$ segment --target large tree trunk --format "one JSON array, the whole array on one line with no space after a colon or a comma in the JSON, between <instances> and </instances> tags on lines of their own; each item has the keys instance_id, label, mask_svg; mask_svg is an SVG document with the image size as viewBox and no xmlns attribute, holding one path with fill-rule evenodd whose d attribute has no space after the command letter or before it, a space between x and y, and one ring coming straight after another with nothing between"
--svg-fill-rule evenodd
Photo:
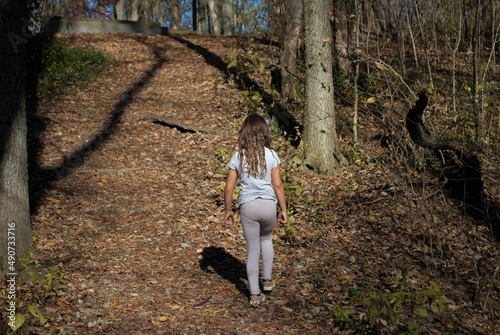
<instances>
[{"instance_id":1,"label":"large tree trunk","mask_svg":"<svg viewBox=\"0 0 500 335\"><path fill-rule=\"evenodd\" d=\"M306 76L305 89L306 107L304 121L304 135L303 142L305 154L304 161L307 168L321 174L338 174L340 162L343 158L339 151L335 117L332 69L332 50L331 46L332 34L328 13L329 0L304 0L304 9L305 38L306 56Z\"/></svg>"},{"instance_id":2,"label":"large tree trunk","mask_svg":"<svg viewBox=\"0 0 500 335\"><path fill-rule=\"evenodd\" d=\"M0 191L0 268L1 278L13 279L21 259L26 258L28 254L31 237L28 189L27 151L27 129L25 103L25 50L30 37L25 18L27 5L25 0L0 0L0 43L3 47L0 51Z\"/></svg>"},{"instance_id":3,"label":"large tree trunk","mask_svg":"<svg viewBox=\"0 0 500 335\"><path fill-rule=\"evenodd\" d=\"M303 11L303 0L286 0L286 8L288 20L287 28L282 47L281 62L282 67L281 72L282 94L287 99L294 99L296 96L296 89L297 59L302 25Z\"/></svg>"}]
</instances>

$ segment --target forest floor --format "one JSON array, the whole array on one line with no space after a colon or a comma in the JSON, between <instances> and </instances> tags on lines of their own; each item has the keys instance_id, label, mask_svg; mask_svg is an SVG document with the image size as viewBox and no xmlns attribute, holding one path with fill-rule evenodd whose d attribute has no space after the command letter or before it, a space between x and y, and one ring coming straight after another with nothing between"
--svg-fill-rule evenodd
<instances>
[{"instance_id":1,"label":"forest floor","mask_svg":"<svg viewBox=\"0 0 500 335\"><path fill-rule=\"evenodd\" d=\"M235 37L122 35L118 34L56 35L74 45L89 45L110 54L113 66L89 85L59 98L38 101L31 123L36 135L30 144L38 154L31 168L34 244L30 270L36 280L22 283L19 308L26 315L26 323L16 334L240 334L403 334L414 326L424 334L500 334L499 249L487 226L473 224L460 209L460 200L447 199L435 179L424 181L418 173L401 173L380 163L386 151L373 136L374 129L361 129L366 155L351 161L336 178L298 172L292 165L294 148L277 139L276 148L283 160L283 172L291 215L290 224L276 229L274 274L276 288L258 308L250 308L245 267L245 244L239 224L223 224L223 188L229 155L236 150L238 129L244 116L244 94L228 80L225 70L230 55L240 40ZM405 110L398 116L404 121Z\"/></svg>"}]
</instances>

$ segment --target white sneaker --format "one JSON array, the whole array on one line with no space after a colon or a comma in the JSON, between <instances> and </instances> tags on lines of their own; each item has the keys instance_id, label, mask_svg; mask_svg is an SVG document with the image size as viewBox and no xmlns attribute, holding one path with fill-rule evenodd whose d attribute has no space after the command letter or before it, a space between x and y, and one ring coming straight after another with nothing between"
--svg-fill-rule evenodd
<instances>
[{"instance_id":1,"label":"white sneaker","mask_svg":"<svg viewBox=\"0 0 500 335\"><path fill-rule=\"evenodd\" d=\"M250 301L250 305L253 307L255 307L260 304L260 302L264 301L265 299L265 295L261 293L257 294L259 295L251 295Z\"/></svg>"},{"instance_id":2,"label":"white sneaker","mask_svg":"<svg viewBox=\"0 0 500 335\"><path fill-rule=\"evenodd\" d=\"M267 292L271 292L275 287L275 283L271 280L263 280L263 291Z\"/></svg>"}]
</instances>

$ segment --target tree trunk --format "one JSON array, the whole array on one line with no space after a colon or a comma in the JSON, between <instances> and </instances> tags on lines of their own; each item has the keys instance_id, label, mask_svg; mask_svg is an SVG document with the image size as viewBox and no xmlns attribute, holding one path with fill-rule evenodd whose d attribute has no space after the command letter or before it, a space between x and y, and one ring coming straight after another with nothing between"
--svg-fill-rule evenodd
<instances>
[{"instance_id":1,"label":"tree trunk","mask_svg":"<svg viewBox=\"0 0 500 335\"><path fill-rule=\"evenodd\" d=\"M197 30L203 33L207 33L209 31L208 14L208 0L199 0L199 4L198 13L199 13L198 17L199 17Z\"/></svg>"},{"instance_id":2,"label":"tree trunk","mask_svg":"<svg viewBox=\"0 0 500 335\"><path fill-rule=\"evenodd\" d=\"M368 32L367 41L369 40L370 33L372 32L376 34L379 34L381 30L381 24L377 19L376 13L373 7L375 4L372 2L369 3L365 1L363 1L364 7L364 13L367 27L366 30Z\"/></svg>"},{"instance_id":3,"label":"tree trunk","mask_svg":"<svg viewBox=\"0 0 500 335\"><path fill-rule=\"evenodd\" d=\"M153 10L153 16L154 22L158 22L161 26L164 26L165 25L164 14L164 2L162 1L155 1L157 2L153 4L154 9Z\"/></svg>"},{"instance_id":4,"label":"tree trunk","mask_svg":"<svg viewBox=\"0 0 500 335\"><path fill-rule=\"evenodd\" d=\"M334 7L333 14L333 33L334 37L333 44L335 48L337 59L338 64L344 73L349 75L352 73L351 64L349 57L349 52L350 38L351 32L349 28L349 23L348 19L351 14L347 8L349 4L344 1L336 0L334 1L334 5L339 7Z\"/></svg>"},{"instance_id":5,"label":"tree trunk","mask_svg":"<svg viewBox=\"0 0 500 335\"><path fill-rule=\"evenodd\" d=\"M218 1L216 0L208 0L209 18L210 18L209 23L210 21L210 31L212 34L219 35L221 34L221 29L219 17L218 12Z\"/></svg>"},{"instance_id":6,"label":"tree trunk","mask_svg":"<svg viewBox=\"0 0 500 335\"><path fill-rule=\"evenodd\" d=\"M124 7L123 0L119 0L114 6L115 18L117 20L124 20Z\"/></svg>"},{"instance_id":7,"label":"tree trunk","mask_svg":"<svg viewBox=\"0 0 500 335\"><path fill-rule=\"evenodd\" d=\"M10 1L6 0L0 0L0 43L3 47L0 52L0 187L0 269L1 277L10 279L14 277L21 259L26 258L28 254L31 236L28 189L27 149L27 129L25 103L25 51L28 41L31 36L27 30L28 23L24 20L27 6L25 0Z\"/></svg>"},{"instance_id":8,"label":"tree trunk","mask_svg":"<svg viewBox=\"0 0 500 335\"><path fill-rule=\"evenodd\" d=\"M358 138L358 120L359 98L359 90L358 83L360 75L360 64L359 59L356 59L355 66L354 81L353 79L354 89L354 104L353 111L354 109L353 118L353 135L354 145L357 146ZM355 36L356 46L356 50L360 50L360 34L361 30L362 10L361 3L360 5L359 0L355 0L356 15Z\"/></svg>"},{"instance_id":9,"label":"tree trunk","mask_svg":"<svg viewBox=\"0 0 500 335\"><path fill-rule=\"evenodd\" d=\"M234 28L234 11L233 4L232 0L223 0L222 15L222 31L223 35L229 36L233 34Z\"/></svg>"},{"instance_id":10,"label":"tree trunk","mask_svg":"<svg viewBox=\"0 0 500 335\"><path fill-rule=\"evenodd\" d=\"M306 73L305 92L306 106L304 120L304 129L303 148L305 153L304 162L307 168L321 174L337 174L343 157L339 151L335 117L332 66L332 50L331 46L332 34L328 13L329 0L304 0L304 9L305 38L306 56Z\"/></svg>"},{"instance_id":11,"label":"tree trunk","mask_svg":"<svg viewBox=\"0 0 500 335\"><path fill-rule=\"evenodd\" d=\"M281 58L281 64L282 68L281 71L282 93L286 99L294 99L296 96L296 79L295 77L297 73L297 58L302 25L303 11L303 0L287 0L286 5L286 9L289 19L287 26L287 30L283 42Z\"/></svg>"},{"instance_id":12,"label":"tree trunk","mask_svg":"<svg viewBox=\"0 0 500 335\"><path fill-rule=\"evenodd\" d=\"M424 51L425 60L429 77L430 88L434 88L433 81L433 76L432 69L430 61L429 49L428 44L428 40L423 22L424 18L420 13L418 2L416 4L412 9L413 11L414 9L417 20L418 25L420 29L420 33L422 38Z\"/></svg>"},{"instance_id":13,"label":"tree trunk","mask_svg":"<svg viewBox=\"0 0 500 335\"><path fill-rule=\"evenodd\" d=\"M197 0L192 0L192 30L194 31L198 31L198 13L197 4Z\"/></svg>"},{"instance_id":14,"label":"tree trunk","mask_svg":"<svg viewBox=\"0 0 500 335\"><path fill-rule=\"evenodd\" d=\"M126 2L128 2L130 1L129 7L130 15L127 15L127 19L130 21L139 21L139 0L130 0Z\"/></svg>"},{"instance_id":15,"label":"tree trunk","mask_svg":"<svg viewBox=\"0 0 500 335\"><path fill-rule=\"evenodd\" d=\"M171 20L171 24L170 28L173 29L181 29L181 7L180 0L171 0L170 14Z\"/></svg>"},{"instance_id":16,"label":"tree trunk","mask_svg":"<svg viewBox=\"0 0 500 335\"><path fill-rule=\"evenodd\" d=\"M151 20L152 9L152 5L151 1L142 1L139 9L139 13L140 13L139 17L139 21L146 22L150 22Z\"/></svg>"},{"instance_id":17,"label":"tree trunk","mask_svg":"<svg viewBox=\"0 0 500 335\"><path fill-rule=\"evenodd\" d=\"M375 18L373 22L375 23L375 30L377 34L381 31L386 31L389 29L390 23L388 17L387 10L386 12L386 7L382 2L381 0L373 0L369 2L369 5L373 11L373 16L374 14Z\"/></svg>"}]
</instances>

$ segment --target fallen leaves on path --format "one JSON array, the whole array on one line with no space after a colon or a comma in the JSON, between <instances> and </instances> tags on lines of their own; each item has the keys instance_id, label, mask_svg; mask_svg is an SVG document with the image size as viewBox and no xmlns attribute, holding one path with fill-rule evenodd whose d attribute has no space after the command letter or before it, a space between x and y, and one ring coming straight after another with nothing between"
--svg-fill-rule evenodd
<instances>
[{"instance_id":1,"label":"fallen leaves on path","mask_svg":"<svg viewBox=\"0 0 500 335\"><path fill-rule=\"evenodd\" d=\"M249 308L245 263L245 245L239 225L224 226L222 191L228 155L234 151L242 113L243 94L229 84L215 61L226 60L237 45L238 39L203 36L182 36L189 44L172 37L112 34L61 35L56 38L101 49L112 55L113 66L88 87L70 95L39 102L36 117L42 130L39 138L38 163L33 179L38 187L33 227L37 238L33 251L39 266L64 276L54 280L55 298L39 308L49 321L43 326L33 319L22 329L27 333L50 334L349 334L349 327L340 328L343 307L351 306L362 315L363 304L349 301L351 293L371 285L389 290L404 280L409 290L424 290L432 280L438 283L453 309L452 316L438 324L433 318L427 332L445 333L446 324L475 319L475 323L465 326L485 334L498 318L498 309L492 320L479 311L479 302L466 294L484 292L485 278L498 264L498 251L480 228L473 226L450 204L436 206L437 197L424 200L418 190L409 195L405 177L389 175L372 161L356 161L341 176L330 178L295 172L291 164L293 155L280 141L277 146L284 161L284 172L292 212L290 225L281 227L276 234L275 290L258 309ZM216 130L215 134L183 131L145 120L153 114L196 127ZM380 317L379 326L395 333L399 330ZM491 291L488 303L498 305L498 292Z\"/></svg>"}]
</instances>

